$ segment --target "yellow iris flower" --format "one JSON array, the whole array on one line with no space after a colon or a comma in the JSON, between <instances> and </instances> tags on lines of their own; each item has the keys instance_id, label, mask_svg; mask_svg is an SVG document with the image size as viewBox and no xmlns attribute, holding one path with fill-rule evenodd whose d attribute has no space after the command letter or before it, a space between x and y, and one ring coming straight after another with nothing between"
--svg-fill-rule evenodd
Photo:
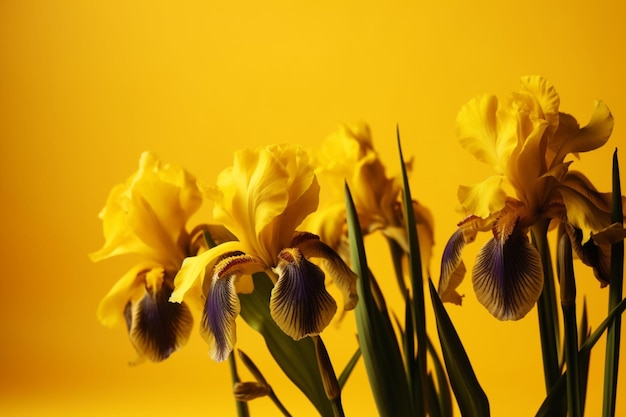
<instances>
[{"instance_id":1,"label":"yellow iris flower","mask_svg":"<svg viewBox=\"0 0 626 417\"><path fill-rule=\"evenodd\" d=\"M107 327L123 323L127 325L130 339L138 355L137 361L147 360L162 361L186 343L191 332L193 319L187 304L173 304L168 301L173 289L174 277L185 258L200 249L186 229L187 220L201 206L202 198L194 178L178 166L161 163L154 154L146 153L141 154L138 171L125 182L114 187L110 193L105 208L100 212L105 240L103 248L89 255L94 262L120 255L133 254L143 259L118 281L100 303L97 314L100 321Z\"/></svg>"},{"instance_id":2,"label":"yellow iris flower","mask_svg":"<svg viewBox=\"0 0 626 417\"><path fill-rule=\"evenodd\" d=\"M344 182L348 183L362 230L363 236L377 231L398 244L405 252L409 250L402 210L401 200L402 186L398 178L387 176L385 167L374 148L370 128L365 124L343 125L339 130L327 138L319 149L313 150L317 173L326 188L336 193L327 197L329 201L336 202L313 214L309 219L307 225L335 250L342 254L345 260L349 257L344 196ZM428 275L428 267L434 242L433 221L430 211L414 199L413 206L418 232L421 256L424 273Z\"/></svg>"},{"instance_id":3,"label":"yellow iris flower","mask_svg":"<svg viewBox=\"0 0 626 417\"><path fill-rule=\"evenodd\" d=\"M457 132L461 146L481 161L493 167L496 173L478 184L459 187L458 196L462 210L467 216L447 243L442 260L439 290L442 299L460 304L461 296L455 291L465 272L461 252L466 243L473 242L478 231L492 231L493 237L480 249L472 273L473 286L478 300L496 317L502 320L519 320L532 309L542 290L543 274L539 253L529 241L528 232L533 228L545 231L552 220L562 223L577 241L575 246L582 260L592 264L599 280L608 282L605 267L609 263L595 244L582 245L582 240L595 236L610 225L610 193L599 193L583 173L569 170L572 161L564 159L568 156L597 149L606 143L613 129L613 117L605 104L597 100L590 122L582 128L572 116L559 111L560 99L554 87L541 76L522 77L520 91L503 100L491 95L481 95L471 100L461 108L457 118ZM583 248L595 248L595 255Z\"/></svg>"},{"instance_id":4,"label":"yellow iris flower","mask_svg":"<svg viewBox=\"0 0 626 417\"><path fill-rule=\"evenodd\" d=\"M213 218L225 226L239 240L222 243L197 256L187 258L175 279L175 288L170 301L179 302L188 297L192 288L201 288L204 302L202 332L209 346L210 357L218 361L225 360L236 344L236 319L240 312L240 303L237 294L253 292L252 273L265 272L275 282L270 301L270 311L273 319L284 332L296 340L319 333L329 324L337 309L337 304L325 287L325 275L319 266L308 260L312 257L322 258L328 270L344 294L344 309L353 309L357 303L356 276L333 250L321 242L316 235L295 231L307 216L318 208L319 184L306 154L299 146L275 145L256 149L246 149L236 153L233 166L225 170L219 175L216 187L206 189L207 198L214 202ZM210 271L210 279L205 279L205 271Z\"/></svg>"}]
</instances>

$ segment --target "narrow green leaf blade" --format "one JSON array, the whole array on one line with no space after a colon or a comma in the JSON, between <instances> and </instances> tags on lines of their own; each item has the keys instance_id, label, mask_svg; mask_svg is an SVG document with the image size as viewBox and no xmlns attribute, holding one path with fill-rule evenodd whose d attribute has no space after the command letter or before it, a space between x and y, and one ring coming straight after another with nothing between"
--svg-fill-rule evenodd
<instances>
[{"instance_id":1,"label":"narrow green leaf blade","mask_svg":"<svg viewBox=\"0 0 626 417\"><path fill-rule=\"evenodd\" d=\"M421 402L416 397L416 411L418 416L426 416L428 397L427 356L427 337L425 311L424 282L422 272L422 265L412 197L408 181L408 177L400 143L399 128L397 134L397 143L400 162L403 188L403 210L406 230L409 246L409 270L413 295L412 300L413 324L417 340L417 375L412 381L416 395L421 392Z\"/></svg>"},{"instance_id":2,"label":"narrow green leaf blade","mask_svg":"<svg viewBox=\"0 0 626 417\"><path fill-rule=\"evenodd\" d=\"M607 340L605 358L604 391L603 394L603 417L613 417L615 413L617 389L620 349L621 329L621 316L617 316L607 331ZM615 307L622 299L623 287L624 247L624 241L622 240L612 245L611 250L610 283L609 288L609 311ZM619 166L617 156L617 151L616 149L613 156L612 189L612 222L623 224L623 211L621 195L621 187L619 173Z\"/></svg>"},{"instance_id":3,"label":"narrow green leaf blade","mask_svg":"<svg viewBox=\"0 0 626 417\"><path fill-rule=\"evenodd\" d=\"M490 409L488 399L475 374L463 345L431 280L429 279L430 294L436 318L439 337L450 382L462 415L469 417L485 417L490 416Z\"/></svg>"},{"instance_id":4,"label":"narrow green leaf blade","mask_svg":"<svg viewBox=\"0 0 626 417\"><path fill-rule=\"evenodd\" d=\"M566 383L566 376L567 372L565 372L559 378L542 403L535 417L553 417L566 403L565 399ZM626 299L623 299L610 313L597 328L589 336L579 350L579 359L588 360L592 349L605 331L617 316L621 315L626 308Z\"/></svg>"},{"instance_id":5,"label":"narrow green leaf blade","mask_svg":"<svg viewBox=\"0 0 626 417\"><path fill-rule=\"evenodd\" d=\"M380 415L392 417L413 416L413 406L398 342L395 335L392 324L386 309L380 308L372 294L373 278L368 268L359 221L349 188L346 183L346 214L350 243L352 266L358 276L357 287L359 298L355 313L360 346L373 395Z\"/></svg>"},{"instance_id":6,"label":"narrow green leaf blade","mask_svg":"<svg viewBox=\"0 0 626 417\"><path fill-rule=\"evenodd\" d=\"M352 372L358 361L361 357L361 351L359 347L355 352L348 362L338 378L338 382L341 389L343 388Z\"/></svg>"}]
</instances>

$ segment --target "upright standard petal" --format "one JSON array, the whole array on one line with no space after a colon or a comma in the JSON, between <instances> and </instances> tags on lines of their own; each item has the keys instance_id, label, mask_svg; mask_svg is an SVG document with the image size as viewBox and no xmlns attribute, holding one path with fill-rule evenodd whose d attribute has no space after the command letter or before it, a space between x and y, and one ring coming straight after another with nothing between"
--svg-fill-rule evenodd
<instances>
[{"instance_id":1,"label":"upright standard petal","mask_svg":"<svg viewBox=\"0 0 626 417\"><path fill-rule=\"evenodd\" d=\"M492 315L501 320L517 320L525 316L534 306L543 288L543 273L539 253L529 241L527 235L519 227L515 227L508 238L496 236L488 241L480 250L475 263L472 274L473 285L477 298L489 311Z\"/></svg>"},{"instance_id":2,"label":"upright standard petal","mask_svg":"<svg viewBox=\"0 0 626 417\"><path fill-rule=\"evenodd\" d=\"M278 263L274 270L279 277L271 293L270 306L270 312L273 319L284 332L295 340L299 340L307 336L319 334L329 324L337 310L337 304L325 288L323 271L317 266L306 259L298 248L288 248L281 251L278 258Z\"/></svg>"},{"instance_id":3,"label":"upright standard petal","mask_svg":"<svg viewBox=\"0 0 626 417\"><path fill-rule=\"evenodd\" d=\"M497 97L490 95L480 95L471 100L462 107L458 113L456 122L457 128L457 136L462 147L472 154L480 161L495 167L499 165L500 154L505 153L510 153L509 148L515 144L506 144L506 149L497 150L500 145L499 140L499 129L496 114L499 105Z\"/></svg>"},{"instance_id":4,"label":"upright standard petal","mask_svg":"<svg viewBox=\"0 0 626 417\"><path fill-rule=\"evenodd\" d=\"M178 267L186 255L186 235L185 226L190 216L200 207L202 200L194 178L181 168L170 164L162 164L154 154L146 152L141 155L138 171L125 182L114 187L109 196L105 207L100 214L103 224L105 243L102 249L90 255L96 261L118 255L130 253L140 255L158 262L169 269Z\"/></svg>"}]
</instances>

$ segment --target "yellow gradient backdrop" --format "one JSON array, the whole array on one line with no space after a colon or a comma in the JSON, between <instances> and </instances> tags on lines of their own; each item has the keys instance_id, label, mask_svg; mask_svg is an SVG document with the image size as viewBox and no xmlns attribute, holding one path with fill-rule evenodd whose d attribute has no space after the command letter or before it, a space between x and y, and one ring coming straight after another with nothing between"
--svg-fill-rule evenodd
<instances>
[{"instance_id":1,"label":"yellow gradient backdrop","mask_svg":"<svg viewBox=\"0 0 626 417\"><path fill-rule=\"evenodd\" d=\"M201 179L212 182L219 171L230 164L235 149L278 142L315 146L344 122L365 121L371 125L375 143L391 173L398 172L394 130L400 125L405 156L415 158L411 181L414 196L435 213L437 258L459 218L455 210L457 185L476 182L489 172L456 144L454 121L461 104L484 91L504 95L517 89L521 75L546 75L561 95L561 109L586 124L596 97L606 101L617 119L614 134L606 147L575 162L602 190L609 190L611 152L626 143L626 64L624 57L626 8L620 0L494 2L484 1L355 1L277 2L168 1L4 0L0 4L0 177L3 200L0 206L2 273L0 279L0 416L235 416L227 365L213 363L201 338L195 333L188 346L160 365L127 366L134 354L123 329L104 329L95 318L96 304L132 263L133 259L117 259L93 265L86 255L103 244L98 214L111 187L135 171L140 152L154 150L164 160L180 164ZM448 308L491 403L492 415L506 417L533 416L544 396L536 310L520 322L495 322L476 301L469 280L462 285L465 306ZM261 339L241 323L239 346L257 361L288 408L297 416L315 416L312 406L282 378L268 357ZM376 416L362 362L343 392L347 416ZM325 335L333 362L341 369L356 347L353 319L349 316L341 327L332 326ZM606 315L606 294L585 268L579 268L579 307L586 295L592 327ZM587 416L600 415L604 340L593 353ZM371 263L378 276L386 276L389 266L381 240L368 239ZM277 415L269 399L260 399L251 404L252 416ZM617 415L626 415L626 369L621 368ZM399 301L393 283L385 283L392 307ZM480 244L465 252L469 265ZM436 337L431 311L428 307L430 335ZM618 158L626 171L625 148ZM208 209L198 215L208 220Z\"/></svg>"}]
</instances>

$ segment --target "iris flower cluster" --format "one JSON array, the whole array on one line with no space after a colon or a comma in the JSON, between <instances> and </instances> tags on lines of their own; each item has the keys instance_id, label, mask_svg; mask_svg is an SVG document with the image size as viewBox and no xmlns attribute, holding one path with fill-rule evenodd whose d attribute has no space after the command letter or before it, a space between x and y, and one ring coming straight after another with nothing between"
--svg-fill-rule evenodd
<instances>
[{"instance_id":1,"label":"iris flower cluster","mask_svg":"<svg viewBox=\"0 0 626 417\"><path fill-rule=\"evenodd\" d=\"M613 117L606 104L597 100L589 123L581 128L573 116L559 111L560 100L556 90L544 77L531 76L522 78L520 90L503 99L488 94L477 96L462 107L457 118L458 139L462 147L495 170L494 174L477 184L459 187L458 194L461 209L465 216L447 243L442 258L439 291L442 300L460 304L461 296L456 290L466 272L461 253L466 244L473 242L479 232L489 232L491 236L478 253L472 272L472 282L477 299L499 320L516 320L522 318L532 309L542 291L544 276L539 252L529 240L529 232L544 233L547 228L559 224L569 233L575 250L582 261L594 268L595 275L604 286L608 283L609 248L612 241L623 239L623 229L611 224L611 193L600 193L584 174L570 169L573 162L569 157L597 149L607 143L613 128Z\"/></svg>"}]
</instances>

